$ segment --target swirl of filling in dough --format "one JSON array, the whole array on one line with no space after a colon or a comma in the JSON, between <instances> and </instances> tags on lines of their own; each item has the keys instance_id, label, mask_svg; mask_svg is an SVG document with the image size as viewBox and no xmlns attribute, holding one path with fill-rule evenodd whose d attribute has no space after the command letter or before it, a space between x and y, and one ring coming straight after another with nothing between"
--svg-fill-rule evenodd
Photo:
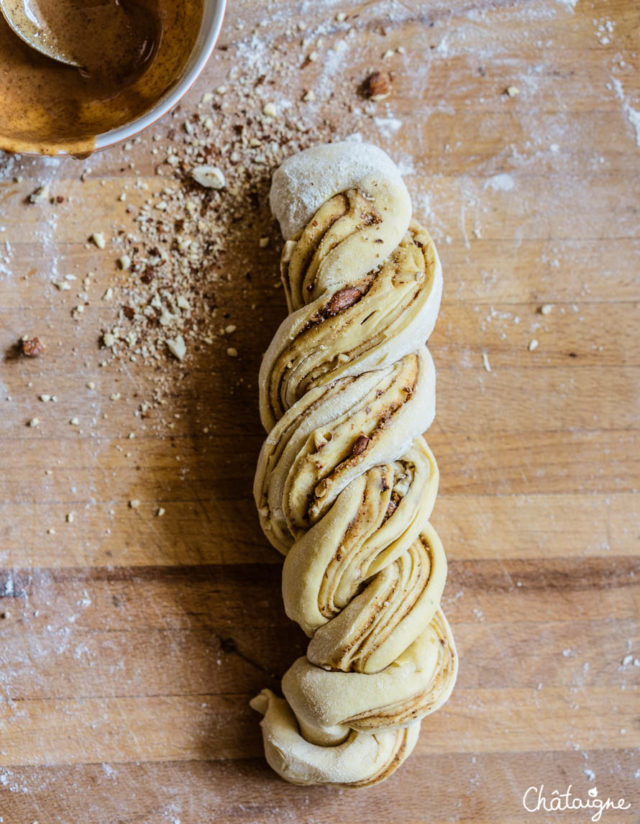
<instances>
[{"instance_id":1,"label":"swirl of filling in dough","mask_svg":"<svg viewBox=\"0 0 640 824\"><path fill-rule=\"evenodd\" d=\"M287 159L273 176L270 201L286 241L280 266L289 310L264 357L260 373L260 412L268 436L260 454L254 488L262 528L274 547L285 556L282 587L286 612L311 639L306 654L292 665L282 680L283 700L265 688L251 703L261 714L266 760L284 779L299 784L331 783L364 787L387 778L415 747L421 718L439 708L451 694L457 672L457 656L450 628L439 605L446 577L446 559L440 539L429 522L438 487L438 467L422 435L435 415L435 370L426 343L437 318L442 288L441 265L433 242L426 229L412 219L410 198L397 168L385 153L373 146L349 142L316 146Z\"/></svg>"}]
</instances>

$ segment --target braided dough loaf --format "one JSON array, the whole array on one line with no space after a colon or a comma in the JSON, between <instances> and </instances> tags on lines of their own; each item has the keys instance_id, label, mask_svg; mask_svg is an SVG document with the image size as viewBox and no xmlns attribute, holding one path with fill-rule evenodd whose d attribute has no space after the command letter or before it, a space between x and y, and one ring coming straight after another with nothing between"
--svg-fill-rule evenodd
<instances>
[{"instance_id":1,"label":"braided dough loaf","mask_svg":"<svg viewBox=\"0 0 640 824\"><path fill-rule=\"evenodd\" d=\"M436 324L443 279L436 249L427 231L411 218L411 200L396 165L375 146L348 142L316 146L287 159L274 175L269 202L286 240L280 266L289 310L264 357L260 373L260 412L268 436L259 457L254 493L264 533L284 556L283 594L286 613L311 637L306 656L298 659L282 678L283 700L265 688L250 704L264 715L261 725L267 761L285 780L300 784L332 783L360 787L384 780L402 763L416 744L421 718L439 708L451 694L457 671L457 657L451 631L439 604L446 577L446 559L440 540L428 521L439 484L436 462L421 434L432 422L435 412L435 369L425 343Z\"/></svg>"}]
</instances>

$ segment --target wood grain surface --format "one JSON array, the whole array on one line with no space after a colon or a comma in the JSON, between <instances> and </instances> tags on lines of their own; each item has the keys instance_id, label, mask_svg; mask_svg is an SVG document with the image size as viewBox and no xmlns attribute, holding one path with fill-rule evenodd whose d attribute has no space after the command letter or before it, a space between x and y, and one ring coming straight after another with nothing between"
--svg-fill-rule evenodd
<instances>
[{"instance_id":1,"label":"wood grain surface","mask_svg":"<svg viewBox=\"0 0 640 824\"><path fill-rule=\"evenodd\" d=\"M261 535L250 491L262 433L257 412L257 371L262 353L286 310L277 281L278 235L262 202L244 244L228 250L216 299L234 325L239 358L227 358L224 342L196 353L186 364L107 363L97 341L113 310L99 295L123 277L112 255L85 242L92 233L130 227L126 206L142 202L141 181L159 190L153 149L170 145L170 115L136 142L86 159L0 158L0 822L6 824L207 824L211 822L467 822L587 822L588 811L528 813L521 798L532 787L625 799L629 809L603 812L602 822L638 821L639 544L640 540L640 7L631 0L513 0L509 2L230 2L220 47L181 107L181 116L197 108L203 95L273 50L283 66L268 79L277 102L301 98L310 84L300 67L302 39L322 37L314 79L317 100L306 115L312 127L333 128L332 89L354 101L334 122L337 137L356 132L386 148L404 169L417 215L431 230L442 256L446 292L431 348L438 371L438 415L427 437L440 465L441 485L433 520L448 553L449 575L443 603L458 642L461 664L458 686L446 707L424 721L416 752L390 781L368 790L293 787L279 780L264 763L257 716L247 702L263 685L276 688L283 672L304 649L306 639L282 612L279 557ZM374 106L357 98L357 86L372 69L391 68L394 93ZM91 294L81 318L72 314L78 288L58 293L50 281L95 272ZM153 391L160 371L169 384L164 404L144 425L134 411ZM42 359L17 358L14 345L25 334L41 336L48 348ZM65 201L53 207L24 201L43 180ZM262 233L273 239L266 249L257 246Z\"/></svg>"}]
</instances>

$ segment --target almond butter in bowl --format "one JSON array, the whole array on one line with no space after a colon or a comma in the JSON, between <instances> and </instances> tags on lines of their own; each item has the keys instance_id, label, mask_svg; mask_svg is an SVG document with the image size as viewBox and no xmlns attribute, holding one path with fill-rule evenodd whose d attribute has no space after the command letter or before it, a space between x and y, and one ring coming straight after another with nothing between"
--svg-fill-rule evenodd
<instances>
[{"instance_id":1,"label":"almond butter in bowl","mask_svg":"<svg viewBox=\"0 0 640 824\"><path fill-rule=\"evenodd\" d=\"M75 0L39 0L39 11L81 68L64 65L40 54L21 41L0 16L0 149L52 155L61 153L84 154L130 136L169 109L187 89L203 66L214 44L221 24L224 2L211 0L100 0L90 3L79 3Z\"/></svg>"}]
</instances>

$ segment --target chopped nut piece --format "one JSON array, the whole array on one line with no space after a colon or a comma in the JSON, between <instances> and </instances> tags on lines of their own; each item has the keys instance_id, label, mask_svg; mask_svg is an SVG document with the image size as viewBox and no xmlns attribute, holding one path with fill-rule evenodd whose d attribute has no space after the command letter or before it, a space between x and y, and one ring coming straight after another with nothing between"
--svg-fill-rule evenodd
<instances>
[{"instance_id":1,"label":"chopped nut piece","mask_svg":"<svg viewBox=\"0 0 640 824\"><path fill-rule=\"evenodd\" d=\"M120 257L117 262L120 269L125 270L130 269L131 265L131 259L129 255L125 254Z\"/></svg>"},{"instance_id":2,"label":"chopped nut piece","mask_svg":"<svg viewBox=\"0 0 640 824\"><path fill-rule=\"evenodd\" d=\"M263 107L262 111L265 116L275 118L278 113L277 109L274 103L268 101Z\"/></svg>"},{"instance_id":3,"label":"chopped nut piece","mask_svg":"<svg viewBox=\"0 0 640 824\"><path fill-rule=\"evenodd\" d=\"M178 335L175 339L166 339L166 344L170 352L180 361L182 361L186 355L186 345L182 335Z\"/></svg>"},{"instance_id":4,"label":"chopped nut piece","mask_svg":"<svg viewBox=\"0 0 640 824\"><path fill-rule=\"evenodd\" d=\"M486 352L483 352L482 355L483 364L484 368L487 372L492 372L488 356Z\"/></svg>"},{"instance_id":5,"label":"chopped nut piece","mask_svg":"<svg viewBox=\"0 0 640 824\"><path fill-rule=\"evenodd\" d=\"M79 424L79 420L77 417L73 417L73 418L69 420L69 424L73 426L78 426Z\"/></svg>"},{"instance_id":6,"label":"chopped nut piece","mask_svg":"<svg viewBox=\"0 0 640 824\"><path fill-rule=\"evenodd\" d=\"M226 179L223 173L218 167L209 165L196 166L191 173L192 178L199 184L205 188L222 189L226 186Z\"/></svg>"},{"instance_id":7,"label":"chopped nut piece","mask_svg":"<svg viewBox=\"0 0 640 824\"><path fill-rule=\"evenodd\" d=\"M510 86L505 89L505 94L510 97L514 97L518 95L519 95L519 89L514 86Z\"/></svg>"},{"instance_id":8,"label":"chopped nut piece","mask_svg":"<svg viewBox=\"0 0 640 824\"><path fill-rule=\"evenodd\" d=\"M339 12L341 13L337 13L335 18L337 22L343 22L345 21L347 16L345 12Z\"/></svg>"},{"instance_id":9,"label":"chopped nut piece","mask_svg":"<svg viewBox=\"0 0 640 824\"><path fill-rule=\"evenodd\" d=\"M315 100L315 93L311 90L307 90L304 94L302 98L303 102L311 102Z\"/></svg>"},{"instance_id":10,"label":"chopped nut piece","mask_svg":"<svg viewBox=\"0 0 640 824\"><path fill-rule=\"evenodd\" d=\"M228 347L226 351L226 353L229 357L233 357L234 358L238 356L238 352L236 348L232 347Z\"/></svg>"},{"instance_id":11,"label":"chopped nut piece","mask_svg":"<svg viewBox=\"0 0 640 824\"><path fill-rule=\"evenodd\" d=\"M75 519L75 513L73 512L68 512L66 516L66 521L69 523L73 523Z\"/></svg>"},{"instance_id":12,"label":"chopped nut piece","mask_svg":"<svg viewBox=\"0 0 640 824\"><path fill-rule=\"evenodd\" d=\"M259 239L259 247L262 248L266 248L269 244L269 237L264 236Z\"/></svg>"},{"instance_id":13,"label":"chopped nut piece","mask_svg":"<svg viewBox=\"0 0 640 824\"><path fill-rule=\"evenodd\" d=\"M30 194L28 198L29 202L33 204L41 202L47 200L49 196L49 184L44 184L39 186Z\"/></svg>"},{"instance_id":14,"label":"chopped nut piece","mask_svg":"<svg viewBox=\"0 0 640 824\"><path fill-rule=\"evenodd\" d=\"M129 502L129 507L132 509L137 509L140 505L140 500L136 499L131 499Z\"/></svg>"},{"instance_id":15,"label":"chopped nut piece","mask_svg":"<svg viewBox=\"0 0 640 824\"><path fill-rule=\"evenodd\" d=\"M156 512L156 516L159 517L165 516L164 515L166 510L162 507L159 507Z\"/></svg>"},{"instance_id":16,"label":"chopped nut piece","mask_svg":"<svg viewBox=\"0 0 640 824\"><path fill-rule=\"evenodd\" d=\"M391 81L389 73L385 71L376 71L367 77L362 86L362 92L364 96L369 98L374 101L378 101L384 99L390 95L391 91Z\"/></svg>"},{"instance_id":17,"label":"chopped nut piece","mask_svg":"<svg viewBox=\"0 0 640 824\"><path fill-rule=\"evenodd\" d=\"M539 344L538 340L534 339L533 339L529 342L528 347L528 351L533 351L538 348Z\"/></svg>"},{"instance_id":18,"label":"chopped nut piece","mask_svg":"<svg viewBox=\"0 0 640 824\"><path fill-rule=\"evenodd\" d=\"M370 438L363 434L356 439L356 440L352 448L351 453L352 456L357 456L364 452L370 442Z\"/></svg>"},{"instance_id":19,"label":"chopped nut piece","mask_svg":"<svg viewBox=\"0 0 640 824\"><path fill-rule=\"evenodd\" d=\"M225 327L224 332L227 334L231 334L236 331L236 325L230 324Z\"/></svg>"},{"instance_id":20,"label":"chopped nut piece","mask_svg":"<svg viewBox=\"0 0 640 824\"><path fill-rule=\"evenodd\" d=\"M96 247L103 250L106 246L106 239L104 233L99 232L97 233L93 233L89 238L91 242L93 242Z\"/></svg>"},{"instance_id":21,"label":"chopped nut piece","mask_svg":"<svg viewBox=\"0 0 640 824\"><path fill-rule=\"evenodd\" d=\"M363 293L362 289L356 286L343 288L334 294L326 305L321 311L322 317L327 319L336 315L353 305L360 299Z\"/></svg>"},{"instance_id":22,"label":"chopped nut piece","mask_svg":"<svg viewBox=\"0 0 640 824\"><path fill-rule=\"evenodd\" d=\"M40 422L38 418L34 417L27 422L27 426L32 427L38 427Z\"/></svg>"},{"instance_id":23,"label":"chopped nut piece","mask_svg":"<svg viewBox=\"0 0 640 824\"><path fill-rule=\"evenodd\" d=\"M20 342L22 354L27 357L32 358L41 356L45 351L45 347L38 337L29 338L23 337Z\"/></svg>"},{"instance_id":24,"label":"chopped nut piece","mask_svg":"<svg viewBox=\"0 0 640 824\"><path fill-rule=\"evenodd\" d=\"M553 309L553 305L551 304L544 304L540 307L539 312L543 315L549 315Z\"/></svg>"},{"instance_id":25,"label":"chopped nut piece","mask_svg":"<svg viewBox=\"0 0 640 824\"><path fill-rule=\"evenodd\" d=\"M109 348L113 347L117 340L115 336L111 333L105 333L102 337L102 342L104 347Z\"/></svg>"}]
</instances>

